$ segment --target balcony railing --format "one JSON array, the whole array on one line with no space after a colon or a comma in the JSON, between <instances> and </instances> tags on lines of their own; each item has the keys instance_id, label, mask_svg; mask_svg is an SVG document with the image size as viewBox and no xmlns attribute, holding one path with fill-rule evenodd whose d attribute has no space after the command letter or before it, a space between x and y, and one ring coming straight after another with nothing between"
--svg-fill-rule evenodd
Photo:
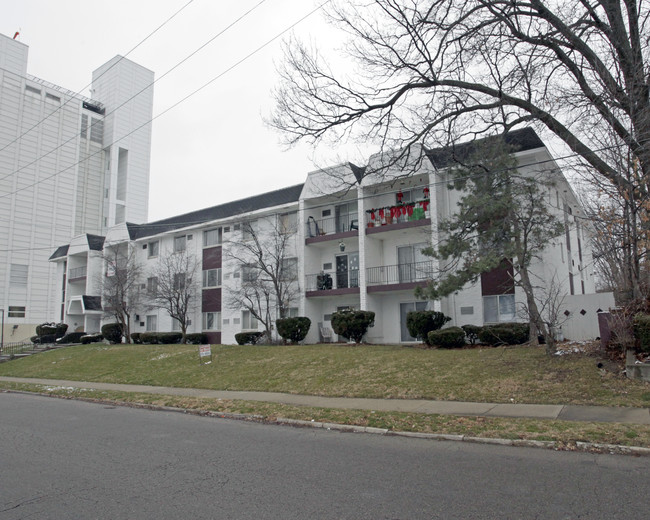
<instances>
[{"instance_id":1,"label":"balcony railing","mask_svg":"<svg viewBox=\"0 0 650 520\"><path fill-rule=\"evenodd\" d=\"M351 231L358 230L359 226L359 221L358 214L352 213L353 214L317 219L312 216L308 217L306 224L306 237L308 238Z\"/></svg>"},{"instance_id":2,"label":"balcony railing","mask_svg":"<svg viewBox=\"0 0 650 520\"><path fill-rule=\"evenodd\" d=\"M82 266L80 267L72 268L69 270L69 274L68 278L69 280L73 279L82 278L86 277L87 273L87 268L86 266Z\"/></svg>"},{"instance_id":3,"label":"balcony railing","mask_svg":"<svg viewBox=\"0 0 650 520\"><path fill-rule=\"evenodd\" d=\"M367 285L385 285L403 283L407 283L424 281L431 278L433 274L433 261L422 261L420 262L408 263L396 265L373 267L367 269Z\"/></svg>"},{"instance_id":4,"label":"balcony railing","mask_svg":"<svg viewBox=\"0 0 650 520\"><path fill-rule=\"evenodd\" d=\"M430 202L427 198L425 200L409 203L398 204L396 205L371 209L366 211L366 223L367 227L376 227L394 224L398 223L415 221L425 219L429 217Z\"/></svg>"},{"instance_id":5,"label":"balcony railing","mask_svg":"<svg viewBox=\"0 0 650 520\"><path fill-rule=\"evenodd\" d=\"M325 272L318 274L306 275L306 291L326 291L334 289L342 289L359 287L359 270L348 270L350 271Z\"/></svg>"}]
</instances>

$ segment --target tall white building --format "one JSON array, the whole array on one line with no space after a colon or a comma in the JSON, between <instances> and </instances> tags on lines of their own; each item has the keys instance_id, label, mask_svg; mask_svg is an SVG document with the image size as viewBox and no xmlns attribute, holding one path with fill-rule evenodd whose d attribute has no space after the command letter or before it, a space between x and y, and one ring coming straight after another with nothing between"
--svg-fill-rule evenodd
<instances>
[{"instance_id":1,"label":"tall white building","mask_svg":"<svg viewBox=\"0 0 650 520\"><path fill-rule=\"evenodd\" d=\"M126 221L143 224L147 217L154 73L125 58L117 56L94 71L92 77L92 99L27 74L28 45L0 34L0 220L3 230L0 234L0 309L4 309L6 342L32 335L36 324L46 321L62 319L62 311L55 296L56 286L53 266L48 261L52 248L82 233L102 235L111 227Z\"/></svg>"}]
</instances>

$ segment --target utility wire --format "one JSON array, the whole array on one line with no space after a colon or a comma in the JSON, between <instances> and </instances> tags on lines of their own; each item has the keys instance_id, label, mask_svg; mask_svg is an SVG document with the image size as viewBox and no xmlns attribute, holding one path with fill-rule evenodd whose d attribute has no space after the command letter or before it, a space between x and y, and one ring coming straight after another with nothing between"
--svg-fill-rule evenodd
<instances>
[{"instance_id":1,"label":"utility wire","mask_svg":"<svg viewBox=\"0 0 650 520\"><path fill-rule=\"evenodd\" d=\"M247 11L192 52L159 77L132 96L104 115L104 119L98 119L88 126L90 132L95 125L102 123L106 117L114 113L161 80L188 60L251 13L267 0L260 0L260 2ZM77 139L79 134L75 134L67 140L14 171L0 178L1 181L16 174L60 149L67 144ZM57 175L77 165L102 152L103 149L82 159L68 167L54 174ZM110 146L120 141L153 121L158 116L156 116L130 133L113 142ZM6 194L9 195L35 185L53 176L49 176L39 181L20 190Z\"/></svg>"},{"instance_id":2,"label":"utility wire","mask_svg":"<svg viewBox=\"0 0 650 520\"><path fill-rule=\"evenodd\" d=\"M189 0L187 3L174 13L126 53L122 56L113 64L98 76L94 79L99 79L133 52L187 7L195 0ZM69 97L66 101L59 106L20 135L0 149L1 152L24 137L26 135L39 126L45 121L61 110L65 106L72 101L75 97ZM83 91L92 86L92 81L80 90Z\"/></svg>"}]
</instances>

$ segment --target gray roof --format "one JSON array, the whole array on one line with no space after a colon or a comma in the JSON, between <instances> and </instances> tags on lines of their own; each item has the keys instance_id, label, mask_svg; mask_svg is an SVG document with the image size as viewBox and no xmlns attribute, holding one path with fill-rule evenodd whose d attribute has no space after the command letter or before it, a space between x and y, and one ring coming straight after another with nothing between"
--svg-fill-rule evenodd
<instances>
[{"instance_id":1,"label":"gray roof","mask_svg":"<svg viewBox=\"0 0 650 520\"><path fill-rule=\"evenodd\" d=\"M90 234L86 234L86 239L89 249L97 251L102 251L105 237L97 235ZM67 256L69 248L69 245L64 245L58 247L54 253L49 257L49 260L53 260L59 258Z\"/></svg>"},{"instance_id":2,"label":"gray roof","mask_svg":"<svg viewBox=\"0 0 650 520\"><path fill-rule=\"evenodd\" d=\"M190 226L252 212L258 210L294 202L298 202L304 184L297 185L269 192L184 214L145 224L139 224L126 223L131 239L136 239Z\"/></svg>"},{"instance_id":3,"label":"gray roof","mask_svg":"<svg viewBox=\"0 0 650 520\"><path fill-rule=\"evenodd\" d=\"M67 256L69 245L65 245L63 246L59 246L56 250L49 258L49 260L53 260L58 258L62 258Z\"/></svg>"},{"instance_id":4,"label":"gray roof","mask_svg":"<svg viewBox=\"0 0 650 520\"><path fill-rule=\"evenodd\" d=\"M435 168L444 168L456 163L465 159L479 146L483 145L491 140L498 139L504 139L507 144L511 146L514 152L529 150L544 147L544 144L532 128L527 127L522 129L510 131L504 135L493 136L456 145L452 145L442 148L428 150L427 155Z\"/></svg>"},{"instance_id":5,"label":"gray roof","mask_svg":"<svg viewBox=\"0 0 650 520\"><path fill-rule=\"evenodd\" d=\"M83 295L83 305L85 310L98 311L102 310L101 300L101 296L93 296Z\"/></svg>"}]
</instances>

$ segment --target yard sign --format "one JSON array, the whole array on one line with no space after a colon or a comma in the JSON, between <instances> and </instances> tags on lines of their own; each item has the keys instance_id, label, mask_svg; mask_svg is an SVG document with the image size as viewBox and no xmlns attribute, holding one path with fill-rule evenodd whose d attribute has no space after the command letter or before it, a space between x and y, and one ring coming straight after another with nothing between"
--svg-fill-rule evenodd
<instances>
[{"instance_id":1,"label":"yard sign","mask_svg":"<svg viewBox=\"0 0 650 520\"><path fill-rule=\"evenodd\" d=\"M211 354L211 347L210 343L205 345L200 345L199 348L200 364L207 364L211 363L212 359ZM207 361L204 361L205 358L207 358Z\"/></svg>"}]
</instances>

